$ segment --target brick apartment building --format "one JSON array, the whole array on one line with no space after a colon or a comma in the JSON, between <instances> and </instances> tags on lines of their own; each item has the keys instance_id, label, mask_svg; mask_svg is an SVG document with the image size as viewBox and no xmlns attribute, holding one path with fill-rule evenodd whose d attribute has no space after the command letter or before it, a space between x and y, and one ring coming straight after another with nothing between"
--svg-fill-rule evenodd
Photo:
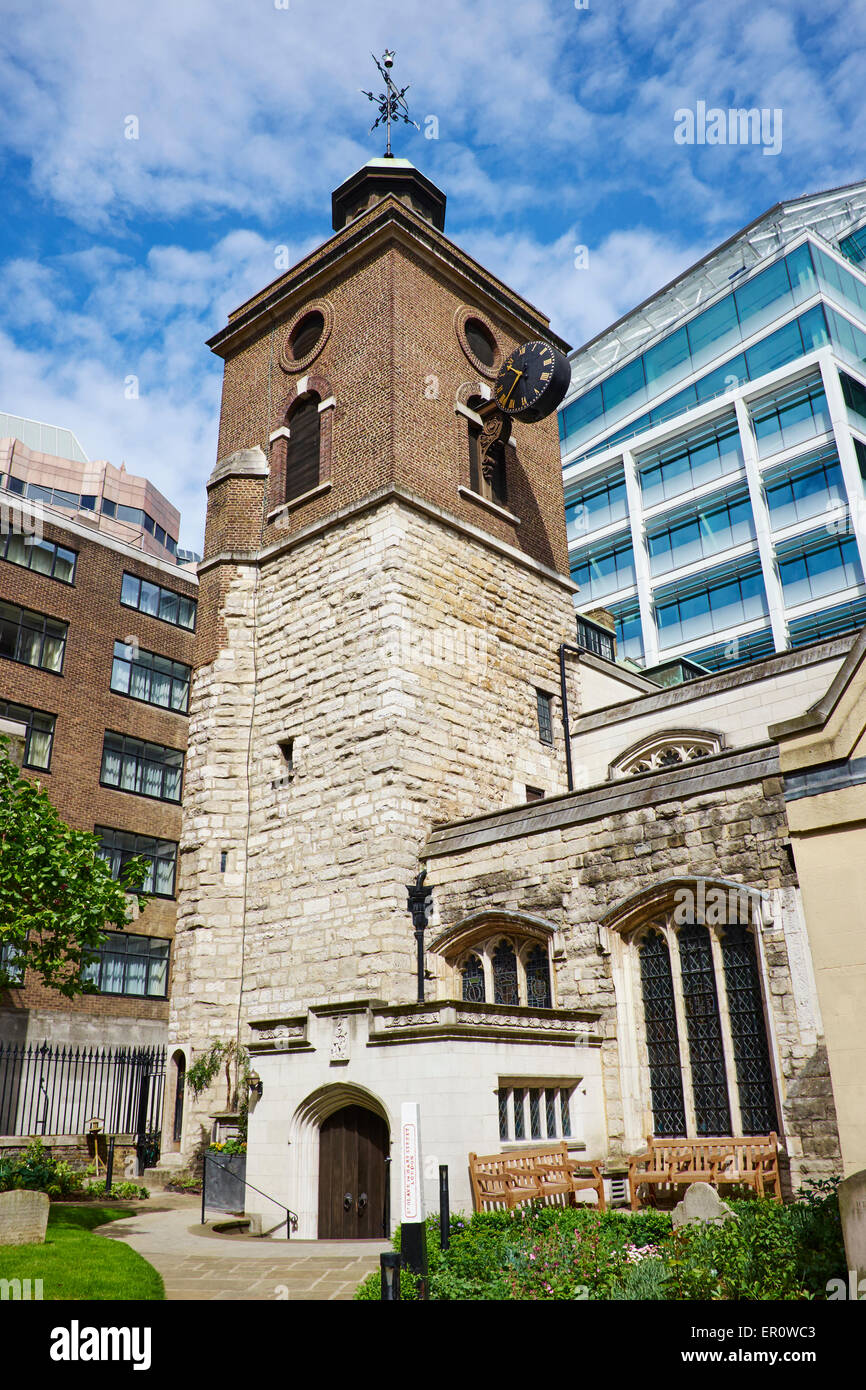
<instances>
[{"instance_id":1,"label":"brick apartment building","mask_svg":"<svg viewBox=\"0 0 866 1390\"><path fill-rule=\"evenodd\" d=\"M166 1036L189 681L193 657L197 583L193 569L183 567L177 554L178 513L150 483L107 465L87 462L71 433L0 416L9 433L0 445L0 719L24 732L23 767L44 786L61 817L74 828L98 832L116 875L127 858L137 854L150 860L147 904L125 933L112 933L93 972L101 993L67 1001L30 976L0 995L0 1044L162 1045ZM64 451L64 456L29 447L29 441Z\"/></svg>"}]
</instances>

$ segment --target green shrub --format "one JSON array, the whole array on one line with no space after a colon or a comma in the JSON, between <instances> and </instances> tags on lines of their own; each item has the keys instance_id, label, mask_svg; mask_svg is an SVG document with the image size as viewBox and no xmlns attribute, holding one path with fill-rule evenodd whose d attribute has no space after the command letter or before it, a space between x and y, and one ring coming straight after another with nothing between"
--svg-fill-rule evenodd
<instances>
[{"instance_id":1,"label":"green shrub","mask_svg":"<svg viewBox=\"0 0 866 1390\"><path fill-rule=\"evenodd\" d=\"M796 1201L787 1208L797 1243L799 1272L804 1287L816 1297L826 1297L827 1283L834 1278L846 1278L847 1262L844 1247L838 1197L839 1178L819 1180L807 1180L800 1189Z\"/></svg>"},{"instance_id":2,"label":"green shrub","mask_svg":"<svg viewBox=\"0 0 866 1390\"><path fill-rule=\"evenodd\" d=\"M88 1200L141 1200L149 1198L150 1194L147 1188L131 1181L121 1181L112 1183L111 1193L106 1193L104 1181L89 1183L84 1189L81 1195Z\"/></svg>"},{"instance_id":3,"label":"green shrub","mask_svg":"<svg viewBox=\"0 0 866 1390\"><path fill-rule=\"evenodd\" d=\"M44 1191L53 1198L69 1197L78 1194L83 1186L83 1173L73 1168L67 1161L53 1158L40 1139L33 1139L23 1154L0 1159L0 1190L23 1189Z\"/></svg>"},{"instance_id":4,"label":"green shrub","mask_svg":"<svg viewBox=\"0 0 866 1390\"><path fill-rule=\"evenodd\" d=\"M673 1236L673 1253L670 1262L673 1278L674 1296L681 1299L738 1300L797 1299L807 1296L798 1267L797 1237L788 1209L771 1198L731 1202L737 1218L718 1225L694 1224L680 1228Z\"/></svg>"},{"instance_id":5,"label":"green shrub","mask_svg":"<svg viewBox=\"0 0 866 1390\"><path fill-rule=\"evenodd\" d=\"M438 1217L429 1217L426 1225L430 1299L435 1301L606 1299L618 1300L725 1299L763 1300L825 1297L827 1280L844 1273L845 1265L835 1183L807 1185L797 1202L784 1206L769 1199L741 1199L730 1202L737 1219L718 1226L700 1224L672 1230L670 1215L650 1208L637 1213L615 1210L599 1214L594 1208L524 1207L515 1211L452 1215L449 1251L440 1249ZM355 1295L364 1301L380 1298L379 1272L366 1279ZM403 1299L417 1299L417 1280L403 1270L400 1285ZM392 1244L400 1249L399 1228Z\"/></svg>"},{"instance_id":6,"label":"green shrub","mask_svg":"<svg viewBox=\"0 0 866 1390\"><path fill-rule=\"evenodd\" d=\"M620 1283L613 1288L609 1296L613 1300L667 1300L672 1297L671 1286L671 1271L666 1261L662 1258L647 1258L630 1265Z\"/></svg>"}]
</instances>

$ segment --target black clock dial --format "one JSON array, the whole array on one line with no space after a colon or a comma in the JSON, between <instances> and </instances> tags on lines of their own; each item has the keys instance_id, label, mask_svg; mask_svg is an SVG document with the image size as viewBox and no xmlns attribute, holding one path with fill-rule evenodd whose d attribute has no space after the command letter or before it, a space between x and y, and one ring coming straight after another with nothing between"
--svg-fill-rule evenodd
<instances>
[{"instance_id":1,"label":"black clock dial","mask_svg":"<svg viewBox=\"0 0 866 1390\"><path fill-rule=\"evenodd\" d=\"M570 382L570 367L567 357L549 344L539 339L523 343L511 353L498 374L494 387L494 394L498 407L509 416L527 422L537 421L552 413L563 399Z\"/></svg>"}]
</instances>

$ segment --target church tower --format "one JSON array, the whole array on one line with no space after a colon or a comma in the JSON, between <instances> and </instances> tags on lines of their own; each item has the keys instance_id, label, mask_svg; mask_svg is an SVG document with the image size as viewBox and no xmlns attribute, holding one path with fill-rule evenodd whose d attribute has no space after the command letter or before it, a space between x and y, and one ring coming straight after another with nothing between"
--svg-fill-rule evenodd
<instances>
[{"instance_id":1,"label":"church tower","mask_svg":"<svg viewBox=\"0 0 866 1390\"><path fill-rule=\"evenodd\" d=\"M302 1235L347 1234L327 1206L326 1158L341 1122L357 1152L382 1152L399 1118L399 1098L441 1104L454 1049L394 1048L395 1032L415 1036L416 954L406 889L423 867L420 855L432 827L566 790L557 649L575 638L556 419L514 425L509 441L481 459L482 410L504 359L521 342L538 338L565 350L542 313L458 248L444 233L445 196L406 159L372 159L333 193L333 237L235 311L209 344L225 364L217 462L210 479L187 759L172 1015L173 1046L191 1063L217 1039L249 1046L262 1093L251 1106L248 1180L299 1212ZM212 1117L217 1090L196 1104L188 1096L182 1144L189 1154ZM428 997L448 995L436 960L427 956ZM355 1234L381 1233L379 1197L371 1228ZM465 1166L465 1135L453 1140ZM483 1081L485 1107L496 1103Z\"/></svg>"}]
</instances>

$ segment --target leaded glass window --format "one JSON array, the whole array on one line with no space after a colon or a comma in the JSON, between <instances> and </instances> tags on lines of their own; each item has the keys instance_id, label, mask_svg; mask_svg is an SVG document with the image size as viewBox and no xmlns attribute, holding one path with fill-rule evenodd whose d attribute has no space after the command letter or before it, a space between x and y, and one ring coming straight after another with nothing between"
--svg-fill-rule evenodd
<instances>
[{"instance_id":1,"label":"leaded glass window","mask_svg":"<svg viewBox=\"0 0 866 1390\"><path fill-rule=\"evenodd\" d=\"M754 937L748 929L738 924L726 927L721 943L729 1016L741 1112L743 1135L766 1134L778 1130L778 1122L764 1019Z\"/></svg>"},{"instance_id":2,"label":"leaded glass window","mask_svg":"<svg viewBox=\"0 0 866 1390\"><path fill-rule=\"evenodd\" d=\"M467 958L462 968L462 997L465 1001L476 1002L485 1002L485 986L483 964L478 955L472 955Z\"/></svg>"},{"instance_id":3,"label":"leaded glass window","mask_svg":"<svg viewBox=\"0 0 866 1390\"><path fill-rule=\"evenodd\" d=\"M556 1091L551 1088L545 1089L545 1113L547 1137L550 1138L556 1137L557 1131L556 1098Z\"/></svg>"},{"instance_id":4,"label":"leaded glass window","mask_svg":"<svg viewBox=\"0 0 866 1390\"><path fill-rule=\"evenodd\" d=\"M705 925L692 924L682 927L678 936L683 992L697 1129L698 1135L723 1135L732 1132L721 1027L709 931Z\"/></svg>"},{"instance_id":5,"label":"leaded glass window","mask_svg":"<svg viewBox=\"0 0 866 1390\"><path fill-rule=\"evenodd\" d=\"M561 1130L563 1137L567 1138L571 1137L570 1104L570 1092L565 1089L561 1089L559 1093L560 1098L561 1120Z\"/></svg>"},{"instance_id":6,"label":"leaded glass window","mask_svg":"<svg viewBox=\"0 0 866 1390\"><path fill-rule=\"evenodd\" d=\"M537 1089L533 1088L529 1090L530 1110L530 1134L532 1139L539 1139L542 1137L541 1130L541 1121L540 1100L541 1092Z\"/></svg>"},{"instance_id":7,"label":"leaded glass window","mask_svg":"<svg viewBox=\"0 0 866 1390\"><path fill-rule=\"evenodd\" d=\"M502 940L493 954L493 968L494 1002L498 1004L519 1004L517 962L513 948L507 941Z\"/></svg>"},{"instance_id":8,"label":"leaded glass window","mask_svg":"<svg viewBox=\"0 0 866 1390\"><path fill-rule=\"evenodd\" d=\"M523 1140L525 1137L525 1107L524 1090L521 1088L515 1088L513 1092L514 1122L514 1136L515 1140Z\"/></svg>"},{"instance_id":9,"label":"leaded glass window","mask_svg":"<svg viewBox=\"0 0 866 1390\"><path fill-rule=\"evenodd\" d=\"M530 1007L551 1008L551 996L549 966L547 952L540 947L535 947L526 959L526 970L527 1002Z\"/></svg>"},{"instance_id":10,"label":"leaded glass window","mask_svg":"<svg viewBox=\"0 0 866 1390\"><path fill-rule=\"evenodd\" d=\"M500 1089L497 1094L498 1100L499 1136L501 1142L507 1141L509 1136L508 1129L508 1091L505 1089Z\"/></svg>"},{"instance_id":11,"label":"leaded glass window","mask_svg":"<svg viewBox=\"0 0 866 1390\"><path fill-rule=\"evenodd\" d=\"M639 949L640 964L655 1132L659 1135L686 1135L685 1112L678 1035L670 961L667 945L660 934L653 932L644 939Z\"/></svg>"}]
</instances>

